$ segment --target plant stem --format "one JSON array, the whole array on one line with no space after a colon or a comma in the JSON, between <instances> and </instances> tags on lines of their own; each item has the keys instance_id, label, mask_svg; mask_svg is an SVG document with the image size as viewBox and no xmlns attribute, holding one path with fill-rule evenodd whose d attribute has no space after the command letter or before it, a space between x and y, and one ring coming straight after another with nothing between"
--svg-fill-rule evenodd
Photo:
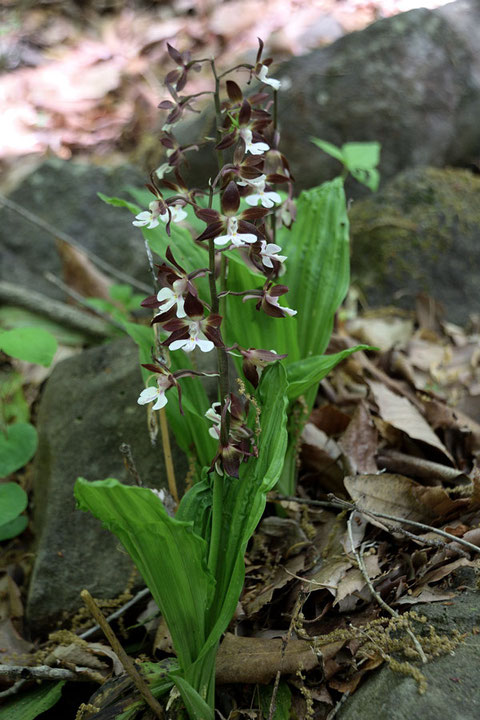
<instances>
[{"instance_id":1,"label":"plant stem","mask_svg":"<svg viewBox=\"0 0 480 720\"><path fill-rule=\"evenodd\" d=\"M224 478L215 472L213 487L212 508L212 519L208 565L208 566L215 577L218 561L222 525L223 507L223 500Z\"/></svg>"},{"instance_id":2,"label":"plant stem","mask_svg":"<svg viewBox=\"0 0 480 720\"><path fill-rule=\"evenodd\" d=\"M168 425L165 408L161 408L159 412L162 443L169 491L178 506L179 499L172 457L171 447L168 429Z\"/></svg>"},{"instance_id":3,"label":"plant stem","mask_svg":"<svg viewBox=\"0 0 480 720\"><path fill-rule=\"evenodd\" d=\"M133 662L129 656L128 656L92 597L85 588L80 594L82 599L90 612L104 633L112 648L115 652L120 660L126 672L131 678L139 692L154 714L156 718L164 718L164 712L162 707L153 696L147 683L135 667Z\"/></svg>"}]
</instances>

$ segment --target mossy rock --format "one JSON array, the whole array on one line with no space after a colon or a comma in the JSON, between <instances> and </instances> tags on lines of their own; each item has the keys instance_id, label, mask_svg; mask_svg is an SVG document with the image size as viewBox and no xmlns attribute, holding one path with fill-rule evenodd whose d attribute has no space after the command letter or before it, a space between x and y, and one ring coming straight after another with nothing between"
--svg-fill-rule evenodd
<instances>
[{"instance_id":1,"label":"mossy rock","mask_svg":"<svg viewBox=\"0 0 480 720\"><path fill-rule=\"evenodd\" d=\"M480 287L478 281L478 269L480 265L480 177L466 170L426 168L417 168L400 173L376 196L355 202L350 213L352 241L352 278L372 305L396 304L405 307L413 307L417 293L425 292L443 304L447 320L463 324L472 313L478 313L480 305Z\"/></svg>"}]
</instances>

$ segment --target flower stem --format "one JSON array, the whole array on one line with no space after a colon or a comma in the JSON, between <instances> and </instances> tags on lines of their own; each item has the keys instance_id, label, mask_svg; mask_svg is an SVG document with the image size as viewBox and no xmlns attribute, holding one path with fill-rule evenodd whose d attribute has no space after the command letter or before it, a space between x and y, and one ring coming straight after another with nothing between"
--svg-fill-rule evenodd
<instances>
[{"instance_id":1,"label":"flower stem","mask_svg":"<svg viewBox=\"0 0 480 720\"><path fill-rule=\"evenodd\" d=\"M218 561L221 535L223 512L223 500L224 478L215 471L213 486L212 509L212 516L208 566L215 577Z\"/></svg>"}]
</instances>

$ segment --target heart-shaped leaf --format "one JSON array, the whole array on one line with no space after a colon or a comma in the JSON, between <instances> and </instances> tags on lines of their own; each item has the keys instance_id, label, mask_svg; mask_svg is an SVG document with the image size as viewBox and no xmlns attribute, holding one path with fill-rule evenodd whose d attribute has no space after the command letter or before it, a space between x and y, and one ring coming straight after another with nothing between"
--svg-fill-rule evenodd
<instances>
[{"instance_id":1,"label":"heart-shaped leaf","mask_svg":"<svg viewBox=\"0 0 480 720\"><path fill-rule=\"evenodd\" d=\"M26 507L27 503L27 496L24 490L18 484L11 482L0 484L0 535L5 525L17 518Z\"/></svg>"},{"instance_id":2,"label":"heart-shaped leaf","mask_svg":"<svg viewBox=\"0 0 480 720\"><path fill-rule=\"evenodd\" d=\"M52 334L41 328L33 327L20 327L0 333L0 350L11 356L28 362L35 363L48 367L51 363L54 355L57 349L57 340Z\"/></svg>"},{"instance_id":3,"label":"heart-shaped leaf","mask_svg":"<svg viewBox=\"0 0 480 720\"><path fill-rule=\"evenodd\" d=\"M0 526L0 542L6 540L16 537L24 531L28 523L28 518L24 515L20 515L10 522Z\"/></svg>"},{"instance_id":4,"label":"heart-shaped leaf","mask_svg":"<svg viewBox=\"0 0 480 720\"><path fill-rule=\"evenodd\" d=\"M5 477L24 466L34 456L37 446L38 439L36 429L29 423L17 423L8 426L4 432L0 432L0 478Z\"/></svg>"}]
</instances>

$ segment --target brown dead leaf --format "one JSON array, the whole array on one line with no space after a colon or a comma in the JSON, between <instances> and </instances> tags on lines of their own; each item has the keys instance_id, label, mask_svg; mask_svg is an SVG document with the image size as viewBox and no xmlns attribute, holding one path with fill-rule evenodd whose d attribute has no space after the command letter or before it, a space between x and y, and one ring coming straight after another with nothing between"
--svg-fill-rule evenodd
<instances>
[{"instance_id":1,"label":"brown dead leaf","mask_svg":"<svg viewBox=\"0 0 480 720\"><path fill-rule=\"evenodd\" d=\"M363 676L367 672L376 668L382 664L384 660L380 654L379 654L374 657L369 659L362 667L362 669L353 674L351 677L346 680L341 680L333 677L328 683L331 688L343 693L347 692L351 694L355 691Z\"/></svg>"},{"instance_id":2,"label":"brown dead leaf","mask_svg":"<svg viewBox=\"0 0 480 720\"><path fill-rule=\"evenodd\" d=\"M401 397L389 389L383 384L376 381L369 380L368 382L373 394L381 416L383 420L405 433L412 439L419 440L435 448L441 452L453 463L453 458L447 449L443 444L422 415L420 413L406 397Z\"/></svg>"},{"instance_id":3,"label":"brown dead leaf","mask_svg":"<svg viewBox=\"0 0 480 720\"><path fill-rule=\"evenodd\" d=\"M349 468L349 474L364 473L375 473L377 470L377 465L375 461L375 455L378 445L378 433L365 403L362 400L358 405L348 426L338 441L338 445L344 456Z\"/></svg>"},{"instance_id":4,"label":"brown dead leaf","mask_svg":"<svg viewBox=\"0 0 480 720\"><path fill-rule=\"evenodd\" d=\"M307 592L312 592L321 589L328 589L335 597L338 586L341 580L352 566L352 562L346 558L342 558L332 557L325 560L322 564L321 568L307 577L308 583Z\"/></svg>"},{"instance_id":5,"label":"brown dead leaf","mask_svg":"<svg viewBox=\"0 0 480 720\"><path fill-rule=\"evenodd\" d=\"M382 451L377 460L379 469L385 469L390 472L394 472L402 474L407 474L419 478L430 479L434 478L449 482L468 482L467 476L459 470L454 468L410 455L408 455L392 449L388 449Z\"/></svg>"},{"instance_id":6,"label":"brown dead leaf","mask_svg":"<svg viewBox=\"0 0 480 720\"><path fill-rule=\"evenodd\" d=\"M294 576L304 569L305 563L305 558L302 554L289 559L285 565L277 568L266 586L262 588L260 592L253 597L246 596L242 602L243 608L248 618L257 612L266 604L270 602L275 591L280 589L296 578Z\"/></svg>"},{"instance_id":7,"label":"brown dead leaf","mask_svg":"<svg viewBox=\"0 0 480 720\"><path fill-rule=\"evenodd\" d=\"M363 343L378 347L383 352L387 352L395 346L400 347L405 347L412 335L414 326L413 319L395 316L391 317L377 317L365 314L348 322L346 328L350 335Z\"/></svg>"},{"instance_id":8,"label":"brown dead leaf","mask_svg":"<svg viewBox=\"0 0 480 720\"><path fill-rule=\"evenodd\" d=\"M98 270L88 258L86 254L65 242L58 240L57 247L62 263L62 270L64 282L72 289L79 293L84 297L95 297L105 299L110 299L109 290L112 283L105 275Z\"/></svg>"},{"instance_id":9,"label":"brown dead leaf","mask_svg":"<svg viewBox=\"0 0 480 720\"><path fill-rule=\"evenodd\" d=\"M455 593L442 591L443 590L437 590L433 588L426 588L422 587L415 590L410 594L405 595L392 603L395 605L411 605L419 603L425 603L445 601L455 597Z\"/></svg>"},{"instance_id":10,"label":"brown dead leaf","mask_svg":"<svg viewBox=\"0 0 480 720\"><path fill-rule=\"evenodd\" d=\"M351 421L350 416L340 410L334 405L326 404L313 410L310 416L309 421L315 425L319 429L331 437L339 435L346 430Z\"/></svg>"},{"instance_id":11,"label":"brown dead leaf","mask_svg":"<svg viewBox=\"0 0 480 720\"><path fill-rule=\"evenodd\" d=\"M350 496L360 509L392 515L406 519L422 522L427 522L434 516L426 507L420 505L413 489L416 484L409 478L396 474L382 473L384 474L349 476L344 479L344 484ZM369 522L385 530L385 524L373 517L368 516Z\"/></svg>"},{"instance_id":12,"label":"brown dead leaf","mask_svg":"<svg viewBox=\"0 0 480 720\"><path fill-rule=\"evenodd\" d=\"M0 621L10 618L15 619L22 618L24 613L20 590L9 573L5 572L0 576Z\"/></svg>"},{"instance_id":13,"label":"brown dead leaf","mask_svg":"<svg viewBox=\"0 0 480 720\"><path fill-rule=\"evenodd\" d=\"M382 473L384 474L351 476L344 479L345 487L360 509L386 514L429 524L435 521L450 518L468 509L472 509L472 498L464 498L452 499L441 486L425 487L407 477L398 474ZM368 515L369 522L385 530L384 522Z\"/></svg>"},{"instance_id":14,"label":"brown dead leaf","mask_svg":"<svg viewBox=\"0 0 480 720\"><path fill-rule=\"evenodd\" d=\"M30 654L34 648L33 644L23 639L17 631L10 618L0 621L0 664L26 665L30 665L34 663L34 658Z\"/></svg>"},{"instance_id":15,"label":"brown dead leaf","mask_svg":"<svg viewBox=\"0 0 480 720\"><path fill-rule=\"evenodd\" d=\"M421 586L429 585L431 583L437 582L446 577L458 568L466 566L475 567L475 562L471 561L466 558L462 557L428 572L422 577Z\"/></svg>"},{"instance_id":16,"label":"brown dead leaf","mask_svg":"<svg viewBox=\"0 0 480 720\"><path fill-rule=\"evenodd\" d=\"M318 658L310 643L304 640L291 638L284 648L284 641L280 638L273 639L241 637L227 633L220 646L217 658L216 679L219 684L236 683L256 683L265 684L270 682L279 670L283 674L293 674L300 668L307 671L317 666L319 662Z\"/></svg>"}]
</instances>

